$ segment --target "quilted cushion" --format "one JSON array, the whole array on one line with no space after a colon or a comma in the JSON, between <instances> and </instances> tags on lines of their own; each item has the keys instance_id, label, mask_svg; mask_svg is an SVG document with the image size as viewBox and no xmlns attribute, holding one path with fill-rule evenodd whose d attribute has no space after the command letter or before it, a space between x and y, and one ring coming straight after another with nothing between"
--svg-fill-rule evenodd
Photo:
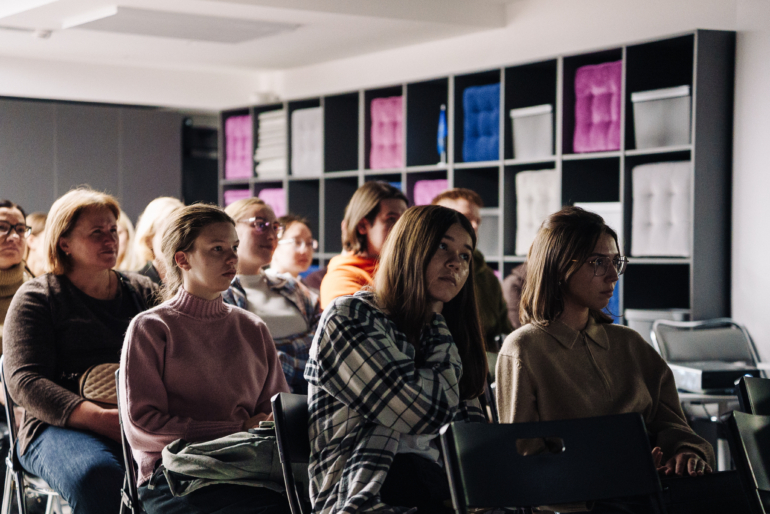
<instances>
[{"instance_id":1,"label":"quilted cushion","mask_svg":"<svg viewBox=\"0 0 770 514\"><path fill-rule=\"evenodd\" d=\"M677 256L686 257L690 255L691 230L692 223L691 212L691 164L688 160L640 165L633 168L633 179L632 241L631 254L635 256Z\"/></svg>"},{"instance_id":2,"label":"quilted cushion","mask_svg":"<svg viewBox=\"0 0 770 514\"><path fill-rule=\"evenodd\" d=\"M261 190L257 196L272 208L276 217L280 217L286 215L287 211L286 204L286 198L283 188L267 188Z\"/></svg>"},{"instance_id":3,"label":"quilted cushion","mask_svg":"<svg viewBox=\"0 0 770 514\"><path fill-rule=\"evenodd\" d=\"M80 395L89 400L112 405L117 405L117 394L115 378L115 373L119 367L119 363L103 363L89 368L81 377L79 383L79 389Z\"/></svg>"},{"instance_id":4,"label":"quilted cushion","mask_svg":"<svg viewBox=\"0 0 770 514\"><path fill-rule=\"evenodd\" d=\"M488 85L467 87L463 93L464 124L463 141L463 161L468 162L473 162L495 160L499 159L500 100L500 83Z\"/></svg>"},{"instance_id":5,"label":"quilted cushion","mask_svg":"<svg viewBox=\"0 0 770 514\"><path fill-rule=\"evenodd\" d=\"M596 65L584 66L577 69L575 79L575 125L573 143L573 150L576 153L619 150L620 146L620 129L622 60Z\"/></svg>"},{"instance_id":6,"label":"quilted cushion","mask_svg":"<svg viewBox=\"0 0 770 514\"><path fill-rule=\"evenodd\" d=\"M250 115L233 116L226 119L225 124L225 178L247 178L252 176L252 120Z\"/></svg>"},{"instance_id":7,"label":"quilted cushion","mask_svg":"<svg viewBox=\"0 0 770 514\"><path fill-rule=\"evenodd\" d=\"M371 103L371 127L370 138L371 142L370 159L370 169L403 168L403 96L373 99Z\"/></svg>"},{"instance_id":8,"label":"quilted cushion","mask_svg":"<svg viewBox=\"0 0 770 514\"><path fill-rule=\"evenodd\" d=\"M517 222L515 251L517 255L526 255L542 223L548 215L561 209L561 197L559 185L559 176L557 170L539 170L537 171L526 171L517 173L515 179L517 210Z\"/></svg>"},{"instance_id":9,"label":"quilted cushion","mask_svg":"<svg viewBox=\"0 0 770 514\"><path fill-rule=\"evenodd\" d=\"M249 189L230 189L223 192L224 200L224 205L225 207L233 203L238 200L252 197L251 193Z\"/></svg>"},{"instance_id":10,"label":"quilted cushion","mask_svg":"<svg viewBox=\"0 0 770 514\"><path fill-rule=\"evenodd\" d=\"M415 206L431 204L432 200L440 193L448 189L448 179L437 179L435 180L420 180L415 182L413 194Z\"/></svg>"},{"instance_id":11,"label":"quilted cushion","mask_svg":"<svg viewBox=\"0 0 770 514\"><path fill-rule=\"evenodd\" d=\"M323 111L321 107L315 108L299 109L292 112L291 123L291 139L292 149L291 164L292 176L316 176L322 174L323 162Z\"/></svg>"}]
</instances>

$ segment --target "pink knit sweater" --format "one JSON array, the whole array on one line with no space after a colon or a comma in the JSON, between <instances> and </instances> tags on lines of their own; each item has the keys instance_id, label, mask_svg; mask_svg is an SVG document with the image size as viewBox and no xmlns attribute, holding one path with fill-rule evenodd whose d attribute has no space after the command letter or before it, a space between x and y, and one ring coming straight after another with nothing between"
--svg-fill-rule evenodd
<instances>
[{"instance_id":1,"label":"pink knit sweater","mask_svg":"<svg viewBox=\"0 0 770 514\"><path fill-rule=\"evenodd\" d=\"M224 304L221 297L208 302L181 289L172 300L138 315L129 326L123 347L120 366L120 406L126 435L139 468L137 483L141 484L149 479L164 446L179 438L192 442L211 440L240 431L244 421L258 413L271 413L270 398L276 393L289 391L271 336L264 322L257 316L245 310Z\"/></svg>"}]
</instances>

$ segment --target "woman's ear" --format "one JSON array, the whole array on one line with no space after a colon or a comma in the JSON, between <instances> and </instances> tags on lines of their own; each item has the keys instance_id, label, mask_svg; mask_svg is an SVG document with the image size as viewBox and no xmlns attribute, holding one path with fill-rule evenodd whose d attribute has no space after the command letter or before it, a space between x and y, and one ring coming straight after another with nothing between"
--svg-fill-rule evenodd
<instances>
[{"instance_id":1,"label":"woman's ear","mask_svg":"<svg viewBox=\"0 0 770 514\"><path fill-rule=\"evenodd\" d=\"M357 230L358 234L362 235L366 235L370 226L368 221L364 217L357 225Z\"/></svg>"},{"instance_id":2,"label":"woman's ear","mask_svg":"<svg viewBox=\"0 0 770 514\"><path fill-rule=\"evenodd\" d=\"M64 237L60 237L59 241L58 242L58 246L66 255L70 255L70 247L68 239Z\"/></svg>"},{"instance_id":3,"label":"woman's ear","mask_svg":"<svg viewBox=\"0 0 770 514\"><path fill-rule=\"evenodd\" d=\"M188 261L185 252L179 251L174 254L174 259L178 267L183 270L188 271L192 268L191 267Z\"/></svg>"}]
</instances>

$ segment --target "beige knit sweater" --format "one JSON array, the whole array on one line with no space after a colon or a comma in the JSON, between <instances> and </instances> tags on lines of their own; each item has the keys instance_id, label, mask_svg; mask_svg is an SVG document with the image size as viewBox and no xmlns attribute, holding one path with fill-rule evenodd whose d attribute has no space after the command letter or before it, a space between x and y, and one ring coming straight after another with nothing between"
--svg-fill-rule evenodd
<instances>
[{"instance_id":1,"label":"beige knit sweater","mask_svg":"<svg viewBox=\"0 0 770 514\"><path fill-rule=\"evenodd\" d=\"M665 461L686 448L698 454L714 468L715 460L712 446L688 426L680 404L672 372L663 359L638 333L624 326L596 323L592 318L583 331L578 332L559 322L552 322L546 327L527 324L506 337L497 362L497 398L500 420L504 423L558 420L636 412L642 414L653 444L663 450Z\"/></svg>"},{"instance_id":2,"label":"beige knit sweater","mask_svg":"<svg viewBox=\"0 0 770 514\"><path fill-rule=\"evenodd\" d=\"M21 285L32 278L26 271L23 262L6 270L0 270L0 356L2 353L2 330L6 315L12 299L14 295Z\"/></svg>"}]
</instances>

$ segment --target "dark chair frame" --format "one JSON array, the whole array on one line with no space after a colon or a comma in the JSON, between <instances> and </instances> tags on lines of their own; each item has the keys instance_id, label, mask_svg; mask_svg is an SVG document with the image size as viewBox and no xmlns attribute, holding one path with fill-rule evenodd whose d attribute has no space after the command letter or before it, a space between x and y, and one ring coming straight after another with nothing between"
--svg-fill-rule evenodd
<instances>
[{"instance_id":1,"label":"dark chair frame","mask_svg":"<svg viewBox=\"0 0 770 514\"><path fill-rule=\"evenodd\" d=\"M741 409L745 413L760 415L770 415L770 379L754 377L741 377L737 384L737 391Z\"/></svg>"},{"instance_id":2,"label":"dark chair frame","mask_svg":"<svg viewBox=\"0 0 770 514\"><path fill-rule=\"evenodd\" d=\"M312 510L311 506L300 489L292 468L292 464L308 464L310 454L310 445L308 433L309 416L308 411L308 395L302 395L286 393L279 393L272 397L271 401L276 430L277 441L287 495L292 514L310 514Z\"/></svg>"},{"instance_id":3,"label":"dark chair frame","mask_svg":"<svg viewBox=\"0 0 770 514\"><path fill-rule=\"evenodd\" d=\"M508 424L452 423L443 427L440 431L445 463L455 512L466 514L469 508L529 508L537 506L641 496L648 496L651 512L665 513L661 483L651 455L651 449L643 419L638 413L549 422ZM516 441L520 439L537 439L557 437L564 441L564 452L523 456L518 452Z\"/></svg>"},{"instance_id":4,"label":"dark chair frame","mask_svg":"<svg viewBox=\"0 0 770 514\"><path fill-rule=\"evenodd\" d=\"M770 452L770 416L758 415L734 411L721 417L726 426L732 455L739 475L744 492L753 514L765 514L770 511L770 466L765 465L763 452Z\"/></svg>"},{"instance_id":5,"label":"dark chair frame","mask_svg":"<svg viewBox=\"0 0 770 514\"><path fill-rule=\"evenodd\" d=\"M120 514L127 512L134 514L139 514L144 513L138 496L137 479L137 470L130 446L125 435L124 424L119 407L119 393L118 398L119 421L121 433L121 440L123 453L124 465L126 473L123 486L121 490L121 501ZM115 375L116 387L116 391L120 391L119 370L116 370Z\"/></svg>"}]
</instances>

